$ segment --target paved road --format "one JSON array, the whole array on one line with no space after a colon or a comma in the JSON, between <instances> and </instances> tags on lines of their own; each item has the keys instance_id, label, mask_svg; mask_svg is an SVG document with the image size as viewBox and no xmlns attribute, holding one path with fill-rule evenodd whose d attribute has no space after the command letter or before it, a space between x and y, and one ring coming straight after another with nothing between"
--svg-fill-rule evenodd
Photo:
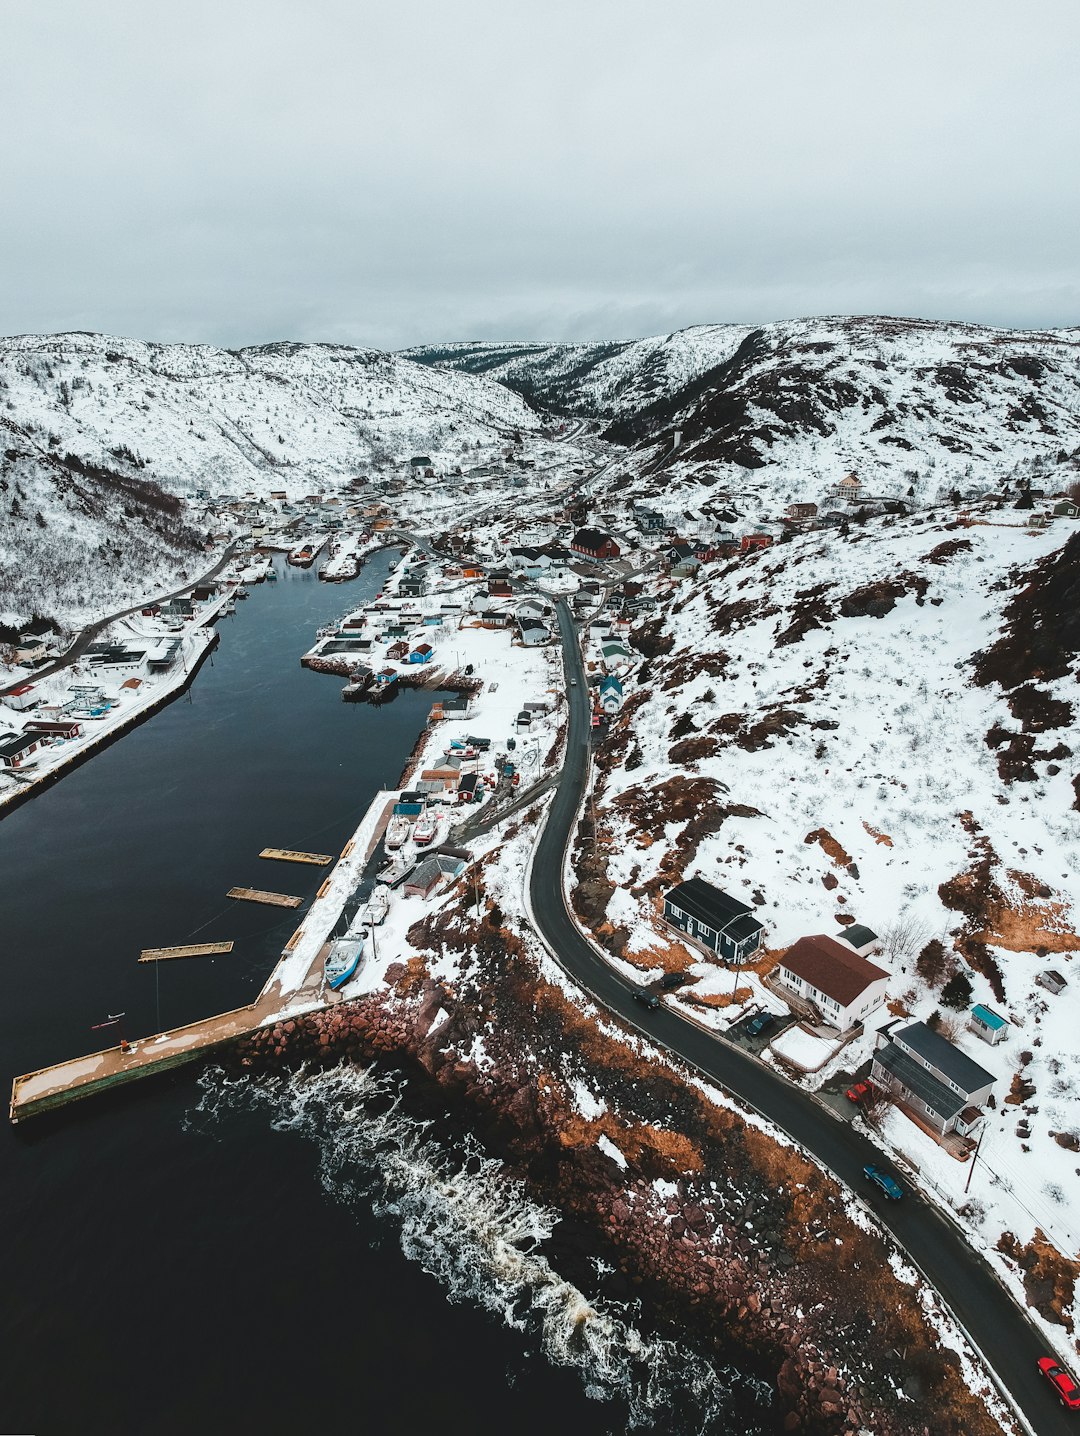
<instances>
[{"instance_id":1,"label":"paved road","mask_svg":"<svg viewBox=\"0 0 1080 1436\"><path fill-rule=\"evenodd\" d=\"M210 570L170 593L154 599L143 598L129 608L110 615L84 628L69 648L60 658L7 686L0 688L0 698L26 682L34 682L55 673L77 661L101 632L114 623L139 611L150 603L163 603L191 592L195 588L213 579L227 566L239 545L241 540L234 540L227 548L221 558Z\"/></svg>"},{"instance_id":2,"label":"paved road","mask_svg":"<svg viewBox=\"0 0 1080 1436\"><path fill-rule=\"evenodd\" d=\"M818 1101L726 1041L701 1030L667 1007L652 1013L633 1001L634 989L595 953L567 912L562 879L564 856L584 793L588 769L589 700L577 634L565 601L557 606L568 685L569 721L565 767L533 863L529 892L536 921L560 966L599 1002L744 1101L812 1153L842 1181L862 1195L916 1266L923 1272L973 1339L1038 1436L1064 1436L1077 1430L1075 1420L1062 1409L1036 1369L1037 1357L1046 1353L1045 1344L984 1261L934 1207L909 1187L903 1201L894 1204L869 1192L861 1171L864 1163L889 1160L862 1134L830 1114Z\"/></svg>"}]
</instances>

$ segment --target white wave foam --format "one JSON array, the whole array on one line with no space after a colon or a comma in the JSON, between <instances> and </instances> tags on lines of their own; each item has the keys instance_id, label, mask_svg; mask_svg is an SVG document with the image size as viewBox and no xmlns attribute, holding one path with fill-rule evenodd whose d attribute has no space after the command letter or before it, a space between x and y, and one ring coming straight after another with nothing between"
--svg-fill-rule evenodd
<instances>
[{"instance_id":1,"label":"white wave foam","mask_svg":"<svg viewBox=\"0 0 1080 1436\"><path fill-rule=\"evenodd\" d=\"M582 1291L559 1275L538 1248L555 1228L559 1213L534 1201L521 1183L469 1138L453 1151L435 1140L430 1123L420 1122L403 1111L397 1080L353 1067L287 1077L231 1080L216 1072L204 1075L199 1114L214 1115L221 1106L264 1105L276 1129L299 1131L318 1142L321 1179L326 1190L346 1206L363 1200L377 1216L397 1226L402 1253L440 1281L450 1301L473 1303L501 1318L507 1326L528 1335L551 1363L577 1369L588 1397L625 1403L628 1429L663 1426L684 1431L724 1430L723 1415L736 1397L741 1431L747 1434L746 1411L759 1401L763 1425L770 1394L769 1386L734 1369L713 1364L684 1344L644 1334L633 1322L634 1308L606 1301L590 1302Z\"/></svg>"}]
</instances>

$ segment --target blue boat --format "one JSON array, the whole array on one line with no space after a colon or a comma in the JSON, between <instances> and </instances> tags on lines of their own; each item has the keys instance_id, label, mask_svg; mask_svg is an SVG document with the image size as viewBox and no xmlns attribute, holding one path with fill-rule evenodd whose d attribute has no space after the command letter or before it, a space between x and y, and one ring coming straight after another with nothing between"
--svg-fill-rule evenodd
<instances>
[{"instance_id":1,"label":"blue boat","mask_svg":"<svg viewBox=\"0 0 1080 1436\"><path fill-rule=\"evenodd\" d=\"M339 990L351 979L359 967L362 959L365 943L363 931L355 932L351 928L346 934L334 942L324 964L324 978L332 990Z\"/></svg>"}]
</instances>

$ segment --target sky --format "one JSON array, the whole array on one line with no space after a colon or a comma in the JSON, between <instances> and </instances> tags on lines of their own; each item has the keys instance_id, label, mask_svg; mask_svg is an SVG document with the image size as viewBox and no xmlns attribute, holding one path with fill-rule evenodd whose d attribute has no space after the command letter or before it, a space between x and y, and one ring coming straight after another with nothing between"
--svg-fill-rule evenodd
<instances>
[{"instance_id":1,"label":"sky","mask_svg":"<svg viewBox=\"0 0 1080 1436\"><path fill-rule=\"evenodd\" d=\"M233 346L289 337L392 348L457 339L625 339L706 322L760 322L815 314L886 313L1036 328L1080 324L1079 0L752 0L452 0L191 0L169 8L133 0L3 0L0 74L5 130L0 156L0 334L78 329Z\"/></svg>"}]
</instances>

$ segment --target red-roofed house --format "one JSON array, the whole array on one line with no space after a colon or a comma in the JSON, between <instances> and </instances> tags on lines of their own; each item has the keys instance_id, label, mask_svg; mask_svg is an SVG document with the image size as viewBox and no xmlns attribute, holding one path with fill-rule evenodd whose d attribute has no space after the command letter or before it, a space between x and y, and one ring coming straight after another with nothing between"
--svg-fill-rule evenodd
<instances>
[{"instance_id":1,"label":"red-roofed house","mask_svg":"<svg viewBox=\"0 0 1080 1436\"><path fill-rule=\"evenodd\" d=\"M803 1001L813 1004L829 1024L843 1031L865 1020L884 1003L889 973L836 939L823 935L814 935L798 940L781 960L776 972L776 980Z\"/></svg>"}]
</instances>

